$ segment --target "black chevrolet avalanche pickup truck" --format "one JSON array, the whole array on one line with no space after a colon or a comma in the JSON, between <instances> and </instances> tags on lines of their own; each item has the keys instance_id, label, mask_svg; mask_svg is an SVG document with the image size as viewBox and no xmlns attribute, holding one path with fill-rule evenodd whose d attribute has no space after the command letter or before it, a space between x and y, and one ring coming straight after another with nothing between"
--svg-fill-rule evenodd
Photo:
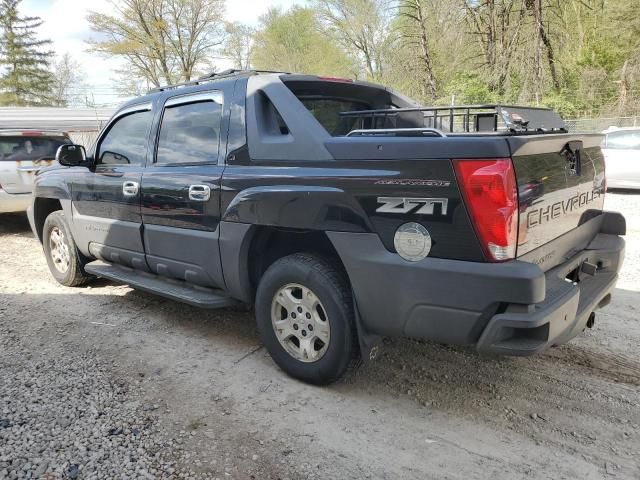
<instances>
[{"instance_id":1,"label":"black chevrolet avalanche pickup truck","mask_svg":"<svg viewBox=\"0 0 640 480\"><path fill-rule=\"evenodd\" d=\"M594 323L595 310L609 303L624 255L625 219L618 213L602 211L606 184L600 135L568 133L563 120L551 110L500 105L424 107L380 85L336 78L274 72L228 71L183 84L164 87L124 104L108 123L89 152L79 145L63 145L57 152L58 164L38 173L29 218L55 279L65 286L80 286L96 275L203 308L219 308L241 303L254 305L260 335L274 361L291 376L319 385L335 381L358 362L373 357L382 338L392 336L427 338L439 343L472 346L482 353L530 355L567 342Z\"/></svg>"}]
</instances>

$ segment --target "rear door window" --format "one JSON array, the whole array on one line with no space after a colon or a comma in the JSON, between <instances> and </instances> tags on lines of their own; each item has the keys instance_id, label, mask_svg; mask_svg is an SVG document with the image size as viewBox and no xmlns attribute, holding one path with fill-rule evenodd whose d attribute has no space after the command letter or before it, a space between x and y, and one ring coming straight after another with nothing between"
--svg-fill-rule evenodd
<instances>
[{"instance_id":1,"label":"rear door window","mask_svg":"<svg viewBox=\"0 0 640 480\"><path fill-rule=\"evenodd\" d=\"M30 136L0 136L0 161L28 161L47 160L54 159L58 148L60 145L71 143L66 137Z\"/></svg>"},{"instance_id":2,"label":"rear door window","mask_svg":"<svg viewBox=\"0 0 640 480\"><path fill-rule=\"evenodd\" d=\"M218 92L214 92L209 99L188 103L168 104L165 108L159 134L156 160L156 164L217 163L220 146L220 136L223 110L222 97Z\"/></svg>"}]
</instances>

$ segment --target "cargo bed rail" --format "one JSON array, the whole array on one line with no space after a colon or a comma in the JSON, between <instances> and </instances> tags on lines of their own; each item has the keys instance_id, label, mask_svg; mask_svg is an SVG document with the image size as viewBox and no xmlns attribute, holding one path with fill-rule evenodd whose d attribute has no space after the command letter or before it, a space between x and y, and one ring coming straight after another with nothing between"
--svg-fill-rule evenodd
<instances>
[{"instance_id":1,"label":"cargo bed rail","mask_svg":"<svg viewBox=\"0 0 640 480\"><path fill-rule=\"evenodd\" d=\"M365 130L372 130L389 135L412 131L436 132L455 133L473 133L486 134L492 132L510 135L556 133L568 133L565 123L557 113L548 108L487 104L480 105L438 106L345 111L339 114L344 121L355 120L351 130L346 136L362 135Z\"/></svg>"}]
</instances>

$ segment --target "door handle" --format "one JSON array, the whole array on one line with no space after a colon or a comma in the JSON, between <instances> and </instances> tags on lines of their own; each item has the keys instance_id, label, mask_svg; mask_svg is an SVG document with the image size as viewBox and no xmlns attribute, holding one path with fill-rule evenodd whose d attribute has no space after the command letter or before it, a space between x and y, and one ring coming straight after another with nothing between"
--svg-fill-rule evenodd
<instances>
[{"instance_id":1,"label":"door handle","mask_svg":"<svg viewBox=\"0 0 640 480\"><path fill-rule=\"evenodd\" d=\"M208 201L210 198L211 190L209 186L205 185L191 185L189 188L189 199L195 201Z\"/></svg>"},{"instance_id":2,"label":"door handle","mask_svg":"<svg viewBox=\"0 0 640 480\"><path fill-rule=\"evenodd\" d=\"M139 187L139 183L138 182L130 181L124 181L122 189L124 196L134 196L138 194Z\"/></svg>"}]
</instances>

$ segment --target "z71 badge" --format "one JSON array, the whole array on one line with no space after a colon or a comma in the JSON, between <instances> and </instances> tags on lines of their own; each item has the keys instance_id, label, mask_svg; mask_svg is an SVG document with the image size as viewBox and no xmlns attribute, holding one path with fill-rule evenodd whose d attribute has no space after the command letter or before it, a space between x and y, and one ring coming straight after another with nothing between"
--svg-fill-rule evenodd
<instances>
[{"instance_id":1,"label":"z71 badge","mask_svg":"<svg viewBox=\"0 0 640 480\"><path fill-rule=\"evenodd\" d=\"M384 205L377 208L375 212L384 213L390 213L405 214L413 211L414 214L434 215L435 205L440 205L440 215L447 215L448 198L414 198L392 197L378 197L377 202Z\"/></svg>"}]
</instances>

